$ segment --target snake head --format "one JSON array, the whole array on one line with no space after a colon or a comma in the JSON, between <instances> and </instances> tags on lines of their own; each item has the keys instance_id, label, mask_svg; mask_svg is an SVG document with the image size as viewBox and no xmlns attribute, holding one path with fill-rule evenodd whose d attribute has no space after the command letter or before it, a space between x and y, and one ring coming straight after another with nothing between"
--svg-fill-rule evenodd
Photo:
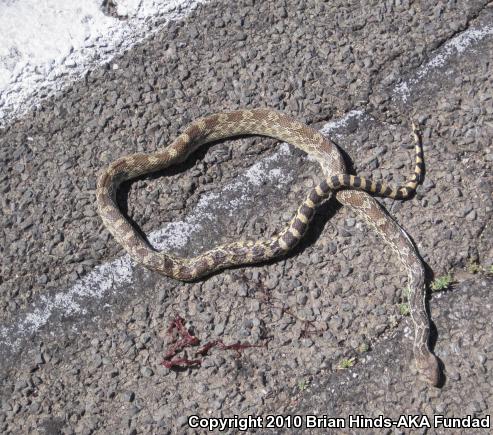
<instances>
[{"instance_id":1,"label":"snake head","mask_svg":"<svg viewBox=\"0 0 493 435\"><path fill-rule=\"evenodd\" d=\"M417 368L422 377L431 385L436 387L440 384L441 376L441 371L439 366L438 359L431 353L422 356L416 359Z\"/></svg>"}]
</instances>

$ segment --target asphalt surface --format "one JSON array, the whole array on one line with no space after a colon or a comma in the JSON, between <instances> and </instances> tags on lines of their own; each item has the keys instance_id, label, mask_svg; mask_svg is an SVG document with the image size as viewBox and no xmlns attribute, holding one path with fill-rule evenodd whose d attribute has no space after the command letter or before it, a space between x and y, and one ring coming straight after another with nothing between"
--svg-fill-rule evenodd
<instances>
[{"instance_id":1,"label":"asphalt surface","mask_svg":"<svg viewBox=\"0 0 493 435\"><path fill-rule=\"evenodd\" d=\"M362 7L359 2L214 2L201 6L182 21L177 21L42 104L0 131L0 217L2 262L0 272L0 431L7 433L188 433L187 416L220 417L277 414L314 414L342 417L359 413L368 417L409 415L486 416L491 415L493 336L491 316L493 116L491 57L493 50L493 9L490 1L428 3L392 2ZM98 171L115 158L135 151L152 151L169 143L188 122L204 114L250 106L276 107L320 129L345 150L357 173L401 183L412 170L411 117L422 124L427 175L415 198L406 202L380 201L412 237L428 267L430 281L452 272L456 282L446 290L431 292L429 304L435 327L435 352L443 363L444 381L440 389L431 388L417 378L411 353L411 322L400 310L405 302L406 276L390 249L354 215L331 200L321 208L306 239L288 258L268 264L225 271L197 283L183 284L133 266L102 226L95 209L95 184ZM160 246L184 256L238 238L269 236L282 228L322 172L302 153L271 140L243 139L217 144L198 153L176 170L129 184L119 199L129 216ZM263 345L238 352L213 349L198 368L171 371L160 365L168 344L167 326L177 314L202 342L217 340ZM470 429L431 428L416 431L431 433L471 433ZM338 368L353 357L354 365L344 370ZM408 433L394 427L386 433Z\"/></svg>"}]
</instances>

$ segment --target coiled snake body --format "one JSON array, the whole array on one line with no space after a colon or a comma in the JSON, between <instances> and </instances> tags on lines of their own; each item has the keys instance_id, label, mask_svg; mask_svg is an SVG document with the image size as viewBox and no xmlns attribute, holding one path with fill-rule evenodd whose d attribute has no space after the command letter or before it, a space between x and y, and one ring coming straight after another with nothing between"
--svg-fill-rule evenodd
<instances>
[{"instance_id":1,"label":"coiled snake body","mask_svg":"<svg viewBox=\"0 0 493 435\"><path fill-rule=\"evenodd\" d=\"M403 187L393 187L383 183L347 174L342 155L336 146L317 131L284 114L268 109L252 109L217 114L193 121L173 143L163 150L150 154L139 153L120 158L107 167L100 176L97 186L97 200L98 210L106 227L135 261L150 269L179 280L190 281L230 266L256 263L284 255L298 243L305 233L318 205L333 192L338 201L349 206L381 235L385 241L397 254L408 273L409 285L409 307L415 330L414 353L418 370L430 384L438 385L440 374L436 357L428 350L429 320L425 306L426 291L423 265L410 239L405 232L380 206L367 192L397 199L407 198L413 193L421 179L423 168L423 158L421 142L416 129L414 133L416 144L416 160L415 171L411 179ZM122 214L116 202L116 191L122 182L165 168L183 161L201 145L215 141L242 135L257 135L268 136L291 144L303 150L314 157L322 168L325 179L310 192L287 227L272 239L224 244L192 258L179 258L153 249L139 234Z\"/></svg>"}]
</instances>

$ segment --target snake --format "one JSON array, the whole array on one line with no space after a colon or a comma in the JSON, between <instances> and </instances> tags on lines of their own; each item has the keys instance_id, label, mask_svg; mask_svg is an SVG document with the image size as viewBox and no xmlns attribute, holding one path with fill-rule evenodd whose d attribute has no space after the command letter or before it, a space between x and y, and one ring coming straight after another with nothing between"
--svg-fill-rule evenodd
<instances>
[{"instance_id":1,"label":"snake","mask_svg":"<svg viewBox=\"0 0 493 435\"><path fill-rule=\"evenodd\" d=\"M327 198L334 196L338 202L349 207L382 237L385 243L394 251L407 272L408 280L408 305L414 329L413 350L417 371L430 385L438 386L441 374L438 360L429 348L430 322L425 303L426 293L425 270L416 248L405 230L389 215L372 195L397 199L407 199L414 194L424 175L423 147L419 129L413 122L413 134L415 145L415 169L410 179L401 186L394 186L384 181L349 174L339 147L316 130L288 115L269 108L256 108L217 113L193 120L169 146L150 153L136 153L121 157L104 168L97 181L96 194L97 209L104 225L135 262L173 279L192 282L225 268L262 262L286 255L300 241L306 232L318 206ZM253 135L268 137L290 144L304 151L318 162L323 172L323 180L312 188L287 226L269 239L236 241L221 245L195 256L185 258L158 251L134 227L120 209L117 202L117 190L123 182L147 175L183 162L202 145L226 139Z\"/></svg>"}]
</instances>

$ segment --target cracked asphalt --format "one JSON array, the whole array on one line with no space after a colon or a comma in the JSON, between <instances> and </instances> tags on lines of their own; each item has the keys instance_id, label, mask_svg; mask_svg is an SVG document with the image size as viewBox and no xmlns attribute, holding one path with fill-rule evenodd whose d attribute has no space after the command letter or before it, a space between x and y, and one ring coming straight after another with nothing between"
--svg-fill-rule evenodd
<instances>
[{"instance_id":1,"label":"cracked asphalt","mask_svg":"<svg viewBox=\"0 0 493 435\"><path fill-rule=\"evenodd\" d=\"M378 2L370 6L355 2L238 0L204 3L181 21L173 21L134 48L96 69L0 131L0 356L0 432L9 434L188 433L187 416L220 417L277 414L313 414L335 417L362 414L368 417L410 415L491 416L493 339L491 324L493 245L492 219L493 103L492 93L493 3L488 1ZM257 266L226 270L207 279L185 285L134 266L104 228L95 209L95 182L100 169L121 155L164 147L193 119L214 112L261 105L280 109L318 128L342 148L357 174L401 183L414 167L410 119L418 120L423 130L426 176L414 199L404 202L379 200L414 240L428 269L430 283L449 275L454 278L447 288L431 290L428 302L434 325L433 346L443 365L444 384L436 390L417 378L411 351L412 325L405 311L406 276L390 249L348 210L330 200L322 206L302 244L285 259ZM160 246L180 255L189 255L227 241L271 235L282 229L321 174L316 164L294 148L268 139L245 138L212 145L172 171L127 184L119 199L130 218ZM203 343L219 339L265 346L248 348L239 353L216 350L204 357L200 368L169 370L160 365L169 342L167 326L177 314ZM475 433L471 429L431 428L418 433ZM385 433L408 433L395 427Z\"/></svg>"}]
</instances>

